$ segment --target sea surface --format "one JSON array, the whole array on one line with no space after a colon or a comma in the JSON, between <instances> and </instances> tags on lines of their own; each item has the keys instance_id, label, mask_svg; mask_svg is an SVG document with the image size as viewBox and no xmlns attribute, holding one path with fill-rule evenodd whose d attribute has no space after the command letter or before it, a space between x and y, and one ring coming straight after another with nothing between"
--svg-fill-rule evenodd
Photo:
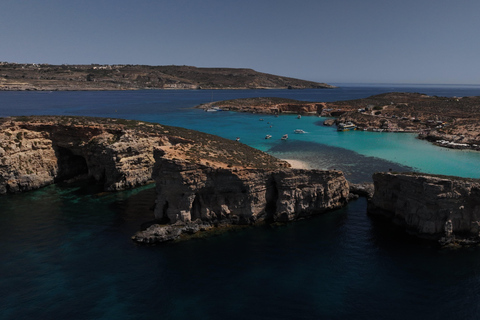
<instances>
[{"instance_id":1,"label":"sea surface","mask_svg":"<svg viewBox=\"0 0 480 320\"><path fill-rule=\"evenodd\" d=\"M346 207L317 217L280 226L261 226L241 229L190 241L152 246L137 245L129 239L144 223L153 220L154 188L147 186L124 192L103 193L94 186L77 183L53 185L37 191L0 197L0 319L357 319L480 319L480 250L476 248L457 250L440 249L434 243L417 239L383 221L374 220L366 214L366 201L362 199L352 202ZM480 178L480 153L439 148L417 138L411 134L360 132L338 132L321 124L325 118L290 115L275 116L228 112L206 112L192 108L200 103L237 98L271 96L310 101L331 101L361 98L380 93L396 91L417 92L441 96L465 96L480 95L480 86L428 85L366 85L340 84L338 89L278 90L231 90L72 92L0 92L0 117L18 115L78 115L134 119L184 127L235 139L281 158L305 161L311 168L342 169L351 182L371 181L371 173L378 171L415 171ZM303 129L306 134L293 134L294 129ZM287 142L279 139L284 133L289 135Z\"/></svg>"}]
</instances>

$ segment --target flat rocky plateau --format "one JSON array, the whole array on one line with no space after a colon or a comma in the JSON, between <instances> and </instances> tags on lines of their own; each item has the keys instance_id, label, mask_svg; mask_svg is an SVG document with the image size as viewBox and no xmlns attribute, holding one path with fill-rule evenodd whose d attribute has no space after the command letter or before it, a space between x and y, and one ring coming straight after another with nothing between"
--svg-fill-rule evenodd
<instances>
[{"instance_id":1,"label":"flat rocky plateau","mask_svg":"<svg viewBox=\"0 0 480 320\"><path fill-rule=\"evenodd\" d=\"M64 90L129 90L152 89L293 89L316 88L334 88L328 84L309 81L258 72L251 69L237 68L199 68L191 66L159 66L137 65L61 65L39 64L22 64L1 62L0 67L0 90L44 90L49 91Z\"/></svg>"}]
</instances>

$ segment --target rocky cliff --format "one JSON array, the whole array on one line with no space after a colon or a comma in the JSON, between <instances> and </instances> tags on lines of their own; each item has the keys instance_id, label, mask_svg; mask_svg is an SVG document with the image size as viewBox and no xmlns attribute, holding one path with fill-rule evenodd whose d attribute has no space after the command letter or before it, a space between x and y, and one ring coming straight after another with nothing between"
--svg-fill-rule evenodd
<instances>
[{"instance_id":1,"label":"rocky cliff","mask_svg":"<svg viewBox=\"0 0 480 320\"><path fill-rule=\"evenodd\" d=\"M104 123L91 119L72 117L17 117L0 120L0 193L11 193L32 190L58 181L81 177L89 177L103 183L105 191L119 190L131 188L144 184L151 180L154 161L153 156L153 147L168 143L168 139L156 133L132 128L124 124L117 124L115 119Z\"/></svg>"},{"instance_id":2,"label":"rocky cliff","mask_svg":"<svg viewBox=\"0 0 480 320\"><path fill-rule=\"evenodd\" d=\"M376 173L373 177L375 190L373 197L369 203L367 211L371 214L378 214L387 217L397 224L402 225L414 233L424 237L442 238L443 243L449 242L453 239L469 239L473 241L479 241L480 223L480 181L476 179L466 179L453 177L419 174Z\"/></svg>"},{"instance_id":3,"label":"rocky cliff","mask_svg":"<svg viewBox=\"0 0 480 320\"><path fill-rule=\"evenodd\" d=\"M80 177L89 177L103 184L105 190L111 191L132 188L153 181L152 174L155 161L154 156L154 148L164 148L168 154L173 154L183 160L213 165L217 163L226 167L244 167L275 168L288 166L287 162L281 161L262 152L237 142L194 131L155 124L119 119L105 119L81 117L16 117L0 119L0 194L19 192L36 189L55 182Z\"/></svg>"},{"instance_id":4,"label":"rocky cliff","mask_svg":"<svg viewBox=\"0 0 480 320\"><path fill-rule=\"evenodd\" d=\"M58 181L82 178L90 178L102 184L106 191L129 189L155 180L157 193L155 212L155 218L163 224L156 224L134 236L134 241L150 243L175 239L186 233L193 233L220 225L247 225L262 221L291 221L337 208L346 204L349 196L349 185L340 171L300 170L291 169L288 163L238 142L186 129L128 120L79 117L36 117L16 117L0 119L0 194L21 192L36 189Z\"/></svg>"},{"instance_id":5,"label":"rocky cliff","mask_svg":"<svg viewBox=\"0 0 480 320\"><path fill-rule=\"evenodd\" d=\"M177 159L169 159L162 150L157 150L156 155L155 175L157 194L155 217L168 223L168 225L153 225L146 230L138 233L132 238L137 241L149 243L175 239L183 233L191 233L198 228L207 229L215 225L248 225L263 221L286 222L306 217L344 206L347 202L349 191L348 184L342 173L338 171L305 170L288 168L272 170L216 168L195 163L190 163Z\"/></svg>"}]
</instances>

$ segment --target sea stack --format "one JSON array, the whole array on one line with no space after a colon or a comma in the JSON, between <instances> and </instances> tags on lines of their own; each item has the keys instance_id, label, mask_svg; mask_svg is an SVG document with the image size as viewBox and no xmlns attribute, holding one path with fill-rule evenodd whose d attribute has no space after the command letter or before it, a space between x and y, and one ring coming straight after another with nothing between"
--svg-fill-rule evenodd
<instances>
[{"instance_id":1,"label":"sea stack","mask_svg":"<svg viewBox=\"0 0 480 320\"><path fill-rule=\"evenodd\" d=\"M411 232L422 237L440 239L443 245L454 242L461 243L479 242L480 222L480 180L455 177L412 173L375 173L373 177L375 189L373 197L368 205L368 213L375 215L381 215L389 218L393 223L404 226Z\"/></svg>"}]
</instances>

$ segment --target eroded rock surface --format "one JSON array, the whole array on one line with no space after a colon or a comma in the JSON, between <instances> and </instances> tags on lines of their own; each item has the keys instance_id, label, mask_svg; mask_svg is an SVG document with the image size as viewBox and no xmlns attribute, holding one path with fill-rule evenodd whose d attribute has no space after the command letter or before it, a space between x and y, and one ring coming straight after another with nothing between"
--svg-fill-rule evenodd
<instances>
[{"instance_id":1,"label":"eroded rock surface","mask_svg":"<svg viewBox=\"0 0 480 320\"><path fill-rule=\"evenodd\" d=\"M194 234L217 226L248 225L263 221L273 221L284 222L299 219L340 207L348 202L349 186L341 171L291 169L288 163L238 142L186 129L128 120L79 117L15 117L0 119L0 194L21 192L36 189L58 181L74 179L80 177L93 179L103 184L104 190L111 191L132 188L155 179L157 195L154 217L166 225L155 224L135 235L133 239L139 242L153 243L173 240L183 235Z\"/></svg>"},{"instance_id":2,"label":"eroded rock surface","mask_svg":"<svg viewBox=\"0 0 480 320\"><path fill-rule=\"evenodd\" d=\"M79 118L43 117L22 118L4 118L0 123L0 193L12 193L33 190L52 183L81 176L92 178L103 183L105 191L121 190L135 187L146 183L152 179L153 160L153 147L168 143L168 139L160 134L144 131L117 124L114 119L110 124L97 122L92 119L81 123Z\"/></svg>"},{"instance_id":3,"label":"eroded rock surface","mask_svg":"<svg viewBox=\"0 0 480 320\"><path fill-rule=\"evenodd\" d=\"M89 177L103 184L105 190L110 191L128 189L153 181L152 174L155 161L154 156L154 148L162 148L166 154L191 162L217 166L269 168L288 167L288 164L260 151L237 142L190 130L137 121L80 117L16 117L0 119L0 194L33 190L60 181L79 177Z\"/></svg>"},{"instance_id":4,"label":"eroded rock surface","mask_svg":"<svg viewBox=\"0 0 480 320\"><path fill-rule=\"evenodd\" d=\"M403 225L413 232L421 236L437 238L447 237L441 241L447 242L453 238L479 240L480 224L480 181L476 179L466 179L462 178L421 174L376 173L373 177L375 188L374 195L368 206L368 212L372 214L379 214L387 217L397 224Z\"/></svg>"},{"instance_id":5,"label":"eroded rock surface","mask_svg":"<svg viewBox=\"0 0 480 320\"><path fill-rule=\"evenodd\" d=\"M168 221L170 225L164 226L151 226L150 231L146 230L135 235L133 240L150 243L163 241L166 234L175 234L175 239L182 233L179 226L188 225L193 222L205 226L218 224L239 225L253 224L263 221L274 221L283 222L295 220L344 206L347 202L349 191L348 183L342 173L338 171L307 170L286 168L273 170L216 168L195 163L190 163L177 159L169 159L161 150L156 152L155 176L157 191L155 218ZM172 232L172 224L176 226Z\"/></svg>"}]
</instances>

